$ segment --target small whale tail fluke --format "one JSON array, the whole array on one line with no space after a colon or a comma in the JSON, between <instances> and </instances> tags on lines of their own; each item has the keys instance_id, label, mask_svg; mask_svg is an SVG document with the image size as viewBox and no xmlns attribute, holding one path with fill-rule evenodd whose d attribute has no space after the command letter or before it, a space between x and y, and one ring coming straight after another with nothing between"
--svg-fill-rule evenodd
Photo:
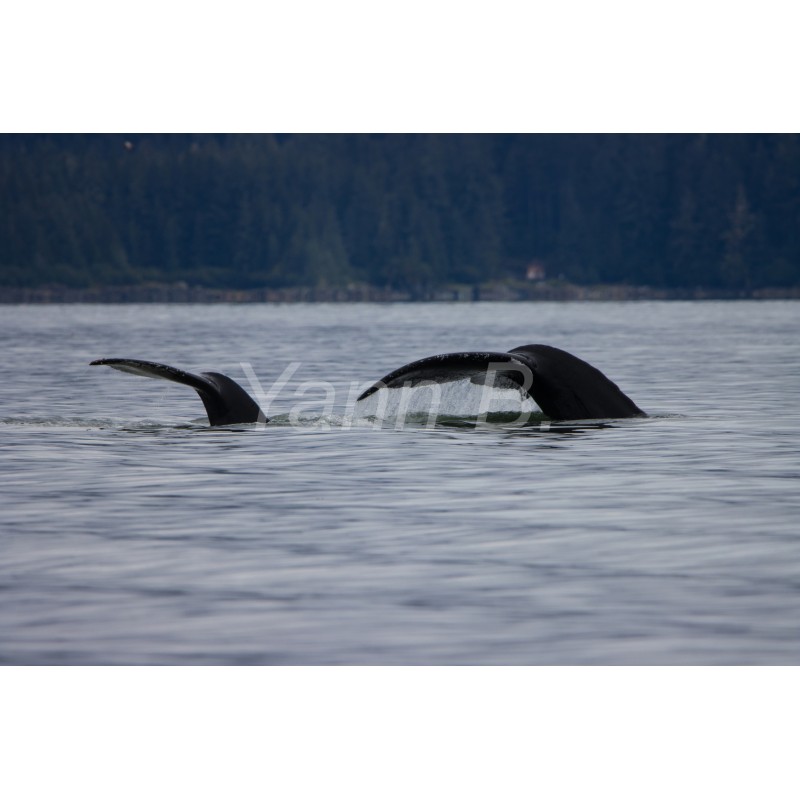
<instances>
[{"instance_id":1,"label":"small whale tail fluke","mask_svg":"<svg viewBox=\"0 0 800 800\"><path fill-rule=\"evenodd\" d=\"M167 380L189 386L198 393L204 405L210 424L214 426L269 421L257 404L243 388L229 377L216 372L206 372L195 375L170 366L148 361L132 359L106 358L93 361L90 365L106 365L118 370L141 376Z\"/></svg>"}]
</instances>

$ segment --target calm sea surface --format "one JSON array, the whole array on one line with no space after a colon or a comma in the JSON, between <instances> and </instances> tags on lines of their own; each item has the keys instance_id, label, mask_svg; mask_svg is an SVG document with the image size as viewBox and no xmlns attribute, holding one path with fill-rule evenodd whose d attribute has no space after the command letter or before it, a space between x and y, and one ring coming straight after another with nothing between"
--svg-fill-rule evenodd
<instances>
[{"instance_id":1,"label":"calm sea surface","mask_svg":"<svg viewBox=\"0 0 800 800\"><path fill-rule=\"evenodd\" d=\"M791 302L689 303L325 305L72 305L0 307L0 437L0 662L10 664L800 664L800 304ZM512 413L476 425L452 418L430 429L422 419L403 426L350 417L354 390L405 363L437 352L507 349L532 342L565 348L601 369L653 417L601 426L515 423ZM265 394L283 380L268 410L274 423L211 429L192 389L87 365L92 359L118 356L157 360L193 371L220 370L250 388L242 363L250 365Z\"/></svg>"}]
</instances>

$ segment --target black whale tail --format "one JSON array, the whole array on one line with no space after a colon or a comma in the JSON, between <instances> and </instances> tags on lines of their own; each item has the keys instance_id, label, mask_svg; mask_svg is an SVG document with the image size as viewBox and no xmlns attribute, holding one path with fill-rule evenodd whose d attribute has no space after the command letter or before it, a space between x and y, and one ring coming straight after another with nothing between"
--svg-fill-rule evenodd
<instances>
[{"instance_id":1,"label":"black whale tail","mask_svg":"<svg viewBox=\"0 0 800 800\"><path fill-rule=\"evenodd\" d=\"M358 399L362 400L381 389L417 385L424 382L439 383L467 379L475 383L484 383L492 372L491 384L498 388L516 387L535 401L546 415L555 420L573 420L640 417L648 416L607 377L595 367L567 352L551 346L534 344L516 348L508 352L474 352L450 353L429 357L406 365L390 373L364 391Z\"/></svg>"},{"instance_id":2,"label":"black whale tail","mask_svg":"<svg viewBox=\"0 0 800 800\"><path fill-rule=\"evenodd\" d=\"M90 365L106 365L118 370L146 377L164 379L192 387L200 396L212 426L269 421L258 405L243 388L229 377L216 372L206 372L195 375L170 366L153 362L131 359L110 358L93 361Z\"/></svg>"}]
</instances>

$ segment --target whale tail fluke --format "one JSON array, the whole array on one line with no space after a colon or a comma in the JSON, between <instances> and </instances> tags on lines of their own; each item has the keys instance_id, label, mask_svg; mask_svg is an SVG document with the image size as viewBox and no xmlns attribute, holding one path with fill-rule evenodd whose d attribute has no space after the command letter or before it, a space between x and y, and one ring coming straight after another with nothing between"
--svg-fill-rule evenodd
<instances>
[{"instance_id":1,"label":"whale tail fluke","mask_svg":"<svg viewBox=\"0 0 800 800\"><path fill-rule=\"evenodd\" d=\"M469 352L441 354L410 363L390 373L364 391L358 399L362 400L381 389L415 385L428 381L436 383L468 379L474 383L488 382L498 388L516 387L535 401L546 415L555 420L609 419L647 416L620 388L595 367L565 351L546 345L526 345L507 352Z\"/></svg>"},{"instance_id":2,"label":"whale tail fluke","mask_svg":"<svg viewBox=\"0 0 800 800\"><path fill-rule=\"evenodd\" d=\"M243 388L230 378L222 374L213 372L205 372L196 375L164 364L134 359L107 358L93 361L90 365L106 365L118 370L141 376L167 380L189 386L198 393L204 405L209 421L212 426L269 421L257 404Z\"/></svg>"}]
</instances>

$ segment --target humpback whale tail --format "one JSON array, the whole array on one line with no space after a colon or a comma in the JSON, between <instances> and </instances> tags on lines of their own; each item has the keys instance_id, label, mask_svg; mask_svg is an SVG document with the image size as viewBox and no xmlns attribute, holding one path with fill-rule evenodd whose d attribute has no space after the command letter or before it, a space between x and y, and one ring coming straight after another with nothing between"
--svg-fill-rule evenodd
<instances>
[{"instance_id":1,"label":"humpback whale tail","mask_svg":"<svg viewBox=\"0 0 800 800\"><path fill-rule=\"evenodd\" d=\"M210 424L214 426L255 422L268 422L267 418L256 403L242 387L230 378L222 374L213 372L205 372L195 375L170 366L148 361L129 359L110 358L93 361L90 365L106 365L118 370L146 377L168 380L192 387L199 395L204 405Z\"/></svg>"},{"instance_id":2,"label":"humpback whale tail","mask_svg":"<svg viewBox=\"0 0 800 800\"><path fill-rule=\"evenodd\" d=\"M491 379L498 388L516 387L531 397L546 415L556 420L605 419L647 416L640 408L598 369L567 352L551 346L534 344L518 347L506 353L496 352L472 352L443 354L426 358L406 365L390 373L363 392L358 399L362 400L380 389L415 385L425 382L439 383L467 379L475 383L485 383Z\"/></svg>"}]
</instances>

